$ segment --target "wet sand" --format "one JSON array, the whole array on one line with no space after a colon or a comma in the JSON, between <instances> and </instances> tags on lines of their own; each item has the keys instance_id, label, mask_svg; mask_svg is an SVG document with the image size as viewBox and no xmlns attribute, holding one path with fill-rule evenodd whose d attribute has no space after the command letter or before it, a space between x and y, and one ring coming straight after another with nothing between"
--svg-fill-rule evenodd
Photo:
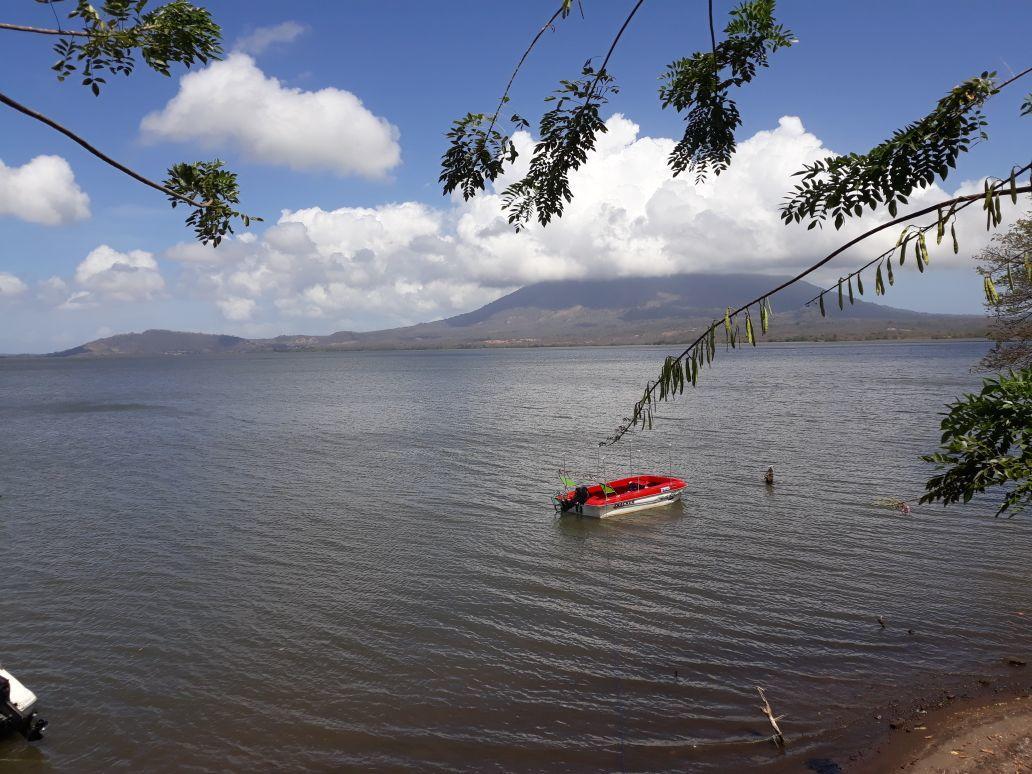
<instances>
[{"instance_id":1,"label":"wet sand","mask_svg":"<svg viewBox=\"0 0 1032 774\"><path fill-rule=\"evenodd\" d=\"M1032 772L1032 680L1026 678L1001 684L983 680L961 693L943 692L932 700L915 701L905 706L896 706L896 712L885 718L890 730L880 742L845 770L851 774L903 771L909 774L931 774L941 772Z\"/></svg>"}]
</instances>

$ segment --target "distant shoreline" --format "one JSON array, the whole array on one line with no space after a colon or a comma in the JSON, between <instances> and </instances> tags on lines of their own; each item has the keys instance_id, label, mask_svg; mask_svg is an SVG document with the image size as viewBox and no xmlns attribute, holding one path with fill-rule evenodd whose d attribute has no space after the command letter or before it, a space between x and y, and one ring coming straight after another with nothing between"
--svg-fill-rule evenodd
<instances>
[{"instance_id":1,"label":"distant shoreline","mask_svg":"<svg viewBox=\"0 0 1032 774\"><path fill-rule=\"evenodd\" d=\"M259 354L302 354L372 352L437 352L483 350L583 349L624 348L652 347L669 349L685 346L687 342L673 341L669 342L630 343L552 343L474 344L436 347L388 346L364 346L325 348L254 349L250 350L218 352L194 352L190 351L142 353L86 353L71 355L59 353L32 353L0 354L0 360L24 359L29 360L98 360L144 358L201 357L236 357ZM821 345L938 343L992 343L988 338L975 336L924 336L919 337L865 338L834 337L830 338L771 338L758 340L757 348L764 345Z\"/></svg>"}]
</instances>

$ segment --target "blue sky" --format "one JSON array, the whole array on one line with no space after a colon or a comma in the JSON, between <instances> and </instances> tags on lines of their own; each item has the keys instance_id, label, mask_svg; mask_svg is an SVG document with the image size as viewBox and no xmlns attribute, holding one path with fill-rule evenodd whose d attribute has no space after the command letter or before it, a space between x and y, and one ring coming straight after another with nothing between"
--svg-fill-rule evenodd
<instances>
[{"instance_id":1,"label":"blue sky","mask_svg":"<svg viewBox=\"0 0 1032 774\"><path fill-rule=\"evenodd\" d=\"M190 233L161 197L101 163L58 134L6 108L0 114L0 159L10 172L42 155L62 157L74 176L74 192L55 193L56 223L39 223L8 176L0 175L0 273L17 279L0 298L0 351L50 351L112 332L161 327L258 335L373 328L431 319L466 310L534 279L695 270L785 272L834 247L844 234L772 233L768 225L791 169L820 151L863 151L924 112L955 83L989 68L1004 74L1028 67L1032 6L1027 2L779 2L777 16L799 37L798 45L774 55L771 67L737 96L745 122L738 135L746 148L739 176L702 191L670 187L662 167L666 139L681 136L681 117L657 104L657 77L669 61L709 45L704 4L651 0L643 6L609 65L622 89L602 115L616 114L606 162L574 186L582 205L553 230L519 235L499 233L497 196L465 206L441 195L436 175L449 123L469 110L491 111L521 49L553 9L554 2L301 2L205 2L223 28L227 51L257 31L292 22L300 31L293 39L237 54L190 90L191 107L174 116L167 106L185 91L182 68L166 79L141 68L131 79L113 78L99 99L75 83L55 81L50 38L0 31L8 76L0 90L74 128L116 158L157 179L170 163L221 156L239 173L245 209L266 218L250 242L233 242L215 258L189 248ZM631 3L584 0L585 17L576 12L545 36L514 86L512 109L534 119L557 79L574 76L585 59L602 54ZM975 148L941 187L947 192L1027 160L1032 120L1016 117L1021 98L1031 87L1022 82L1001 93L987 107L990 141ZM960 261L945 261L919 280L906 275L885 303L932 311L978 312L980 286ZM282 98L301 128L316 120L321 89L341 130L314 136L300 149L294 137L266 137L258 102ZM55 20L47 6L21 0L5 4L2 21L51 27ZM227 111L217 87L245 75L249 85ZM368 124L370 151L356 151L358 126ZM971 228L964 252L985 244L985 234ZM141 121L151 113L159 130L143 131ZM717 1L722 16L732 3Z\"/></svg>"}]
</instances>

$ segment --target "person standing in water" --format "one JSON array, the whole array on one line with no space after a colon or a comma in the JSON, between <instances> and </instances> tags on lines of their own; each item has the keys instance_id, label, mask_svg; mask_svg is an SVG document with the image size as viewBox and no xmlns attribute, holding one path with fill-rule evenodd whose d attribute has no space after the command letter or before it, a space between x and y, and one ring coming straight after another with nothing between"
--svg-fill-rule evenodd
<instances>
[{"instance_id":1,"label":"person standing in water","mask_svg":"<svg viewBox=\"0 0 1032 774\"><path fill-rule=\"evenodd\" d=\"M773 466L769 466L765 474L764 479L766 486L773 486L774 482L774 471Z\"/></svg>"}]
</instances>

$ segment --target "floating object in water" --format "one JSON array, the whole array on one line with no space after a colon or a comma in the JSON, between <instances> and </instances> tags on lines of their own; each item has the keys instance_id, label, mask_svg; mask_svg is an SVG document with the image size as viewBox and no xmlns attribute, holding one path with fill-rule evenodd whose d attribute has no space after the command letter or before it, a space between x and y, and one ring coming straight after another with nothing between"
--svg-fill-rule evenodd
<instances>
[{"instance_id":1,"label":"floating object in water","mask_svg":"<svg viewBox=\"0 0 1032 774\"><path fill-rule=\"evenodd\" d=\"M602 519L617 514L624 514L668 505L680 500L686 484L683 480L669 476L647 475L638 475L588 486L582 485L564 493L556 495L553 500L557 512Z\"/></svg>"},{"instance_id":2,"label":"floating object in water","mask_svg":"<svg viewBox=\"0 0 1032 774\"><path fill-rule=\"evenodd\" d=\"M903 515L911 515L911 508L908 501L896 498L887 497L877 499L873 504L877 506L899 511Z\"/></svg>"},{"instance_id":3,"label":"floating object in water","mask_svg":"<svg viewBox=\"0 0 1032 774\"><path fill-rule=\"evenodd\" d=\"M774 483L774 471L773 466L769 466L765 474L764 479L765 483L769 486L772 486Z\"/></svg>"},{"instance_id":4,"label":"floating object in water","mask_svg":"<svg viewBox=\"0 0 1032 774\"><path fill-rule=\"evenodd\" d=\"M0 733L15 731L19 732L29 741L36 741L42 738L43 733L47 726L47 721L39 717L35 711L37 696L6 670L0 667Z\"/></svg>"}]
</instances>

